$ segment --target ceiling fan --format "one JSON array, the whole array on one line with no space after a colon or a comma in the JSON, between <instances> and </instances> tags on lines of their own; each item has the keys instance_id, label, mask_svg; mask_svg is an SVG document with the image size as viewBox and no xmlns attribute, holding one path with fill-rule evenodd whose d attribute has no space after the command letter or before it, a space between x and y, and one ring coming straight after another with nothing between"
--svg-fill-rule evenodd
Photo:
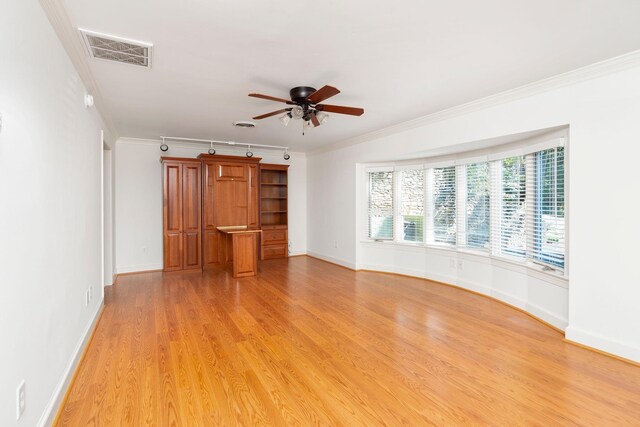
<instances>
[{"instance_id":1,"label":"ceiling fan","mask_svg":"<svg viewBox=\"0 0 640 427\"><path fill-rule=\"evenodd\" d=\"M278 102L282 102L292 106L290 107L253 117L254 121L285 113L280 119L283 125L286 126L292 118L304 120L303 124L312 125L315 127L319 126L326 121L328 112L342 114L357 116L361 116L365 110L361 108L323 104L321 102L340 93L339 89L326 85L318 90L312 87L303 86L295 87L290 90L290 100L256 93L250 93L249 96Z\"/></svg>"}]
</instances>

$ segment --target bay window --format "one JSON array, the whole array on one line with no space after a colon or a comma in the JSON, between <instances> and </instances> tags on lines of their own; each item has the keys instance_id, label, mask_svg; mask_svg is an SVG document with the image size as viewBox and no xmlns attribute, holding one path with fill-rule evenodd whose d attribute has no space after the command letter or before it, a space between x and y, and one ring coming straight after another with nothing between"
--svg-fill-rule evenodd
<instances>
[{"instance_id":1,"label":"bay window","mask_svg":"<svg viewBox=\"0 0 640 427\"><path fill-rule=\"evenodd\" d=\"M563 139L559 138L530 146L512 147L501 156L499 152L471 158L439 161L430 165L418 165L367 169L368 197L367 238L374 240L386 240L448 246L477 252L518 262L531 262L545 265L547 269L563 271L565 267L565 169Z\"/></svg>"}]
</instances>

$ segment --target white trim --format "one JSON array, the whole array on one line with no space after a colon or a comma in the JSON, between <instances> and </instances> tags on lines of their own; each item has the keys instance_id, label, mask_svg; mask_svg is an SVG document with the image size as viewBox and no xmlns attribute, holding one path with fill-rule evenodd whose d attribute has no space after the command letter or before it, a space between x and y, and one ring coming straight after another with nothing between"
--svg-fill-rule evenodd
<instances>
[{"instance_id":1,"label":"white trim","mask_svg":"<svg viewBox=\"0 0 640 427\"><path fill-rule=\"evenodd\" d=\"M163 263L158 263L156 264L151 264L137 265L121 267L117 267L117 274L121 274L141 272L157 270L163 270Z\"/></svg>"},{"instance_id":2,"label":"white trim","mask_svg":"<svg viewBox=\"0 0 640 427\"><path fill-rule=\"evenodd\" d=\"M530 313L536 317L564 331L566 331L568 324L567 318L566 320L537 305L530 303L526 303L524 310Z\"/></svg>"},{"instance_id":3,"label":"white trim","mask_svg":"<svg viewBox=\"0 0 640 427\"><path fill-rule=\"evenodd\" d=\"M349 147L437 122L449 119L510 102L593 79L609 74L626 70L640 65L640 49L625 54L544 79L502 92L459 105L424 116L351 138L319 148L308 153L310 155L320 154Z\"/></svg>"},{"instance_id":4,"label":"white trim","mask_svg":"<svg viewBox=\"0 0 640 427\"><path fill-rule=\"evenodd\" d=\"M104 308L104 298L100 304L90 323L85 330L80 341L77 344L72 357L63 375L55 388L53 393L40 419L36 426L51 426L62 403L67 390L80 362L83 354L97 325L97 323Z\"/></svg>"},{"instance_id":5,"label":"white trim","mask_svg":"<svg viewBox=\"0 0 640 427\"><path fill-rule=\"evenodd\" d=\"M640 348L624 343L619 342L606 337L583 330L570 325L566 329L565 339L596 349L640 363Z\"/></svg>"},{"instance_id":6,"label":"white trim","mask_svg":"<svg viewBox=\"0 0 640 427\"><path fill-rule=\"evenodd\" d=\"M290 251L289 257L294 257L298 256L307 255L307 252L305 251L292 251L291 253Z\"/></svg>"},{"instance_id":7,"label":"white trim","mask_svg":"<svg viewBox=\"0 0 640 427\"><path fill-rule=\"evenodd\" d=\"M356 268L355 263L349 261L344 259L329 256L315 252L311 251L307 251L307 255L316 258L335 264L337 264L350 269L355 270Z\"/></svg>"}]
</instances>

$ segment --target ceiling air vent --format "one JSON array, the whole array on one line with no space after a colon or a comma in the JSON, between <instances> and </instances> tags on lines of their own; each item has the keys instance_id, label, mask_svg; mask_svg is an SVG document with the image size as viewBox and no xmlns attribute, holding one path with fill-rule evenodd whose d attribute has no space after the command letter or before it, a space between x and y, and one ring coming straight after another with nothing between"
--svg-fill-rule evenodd
<instances>
[{"instance_id":1,"label":"ceiling air vent","mask_svg":"<svg viewBox=\"0 0 640 427\"><path fill-rule=\"evenodd\" d=\"M93 32L83 29L79 29L86 46L87 50L91 57L151 68L151 54L153 45L149 43L126 39L110 35Z\"/></svg>"},{"instance_id":2,"label":"ceiling air vent","mask_svg":"<svg viewBox=\"0 0 640 427\"><path fill-rule=\"evenodd\" d=\"M237 121L233 122L233 124L235 127L246 128L252 128L256 127L256 124L254 122L244 121Z\"/></svg>"}]
</instances>

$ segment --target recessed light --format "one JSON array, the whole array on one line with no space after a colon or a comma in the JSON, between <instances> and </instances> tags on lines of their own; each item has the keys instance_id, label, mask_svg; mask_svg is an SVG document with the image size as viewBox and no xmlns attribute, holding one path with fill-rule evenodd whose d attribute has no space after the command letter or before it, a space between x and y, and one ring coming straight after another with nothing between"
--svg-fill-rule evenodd
<instances>
[{"instance_id":1,"label":"recessed light","mask_svg":"<svg viewBox=\"0 0 640 427\"><path fill-rule=\"evenodd\" d=\"M246 121L235 121L234 123L233 121L233 126L243 128L252 128L256 127L256 124L254 122Z\"/></svg>"}]
</instances>

